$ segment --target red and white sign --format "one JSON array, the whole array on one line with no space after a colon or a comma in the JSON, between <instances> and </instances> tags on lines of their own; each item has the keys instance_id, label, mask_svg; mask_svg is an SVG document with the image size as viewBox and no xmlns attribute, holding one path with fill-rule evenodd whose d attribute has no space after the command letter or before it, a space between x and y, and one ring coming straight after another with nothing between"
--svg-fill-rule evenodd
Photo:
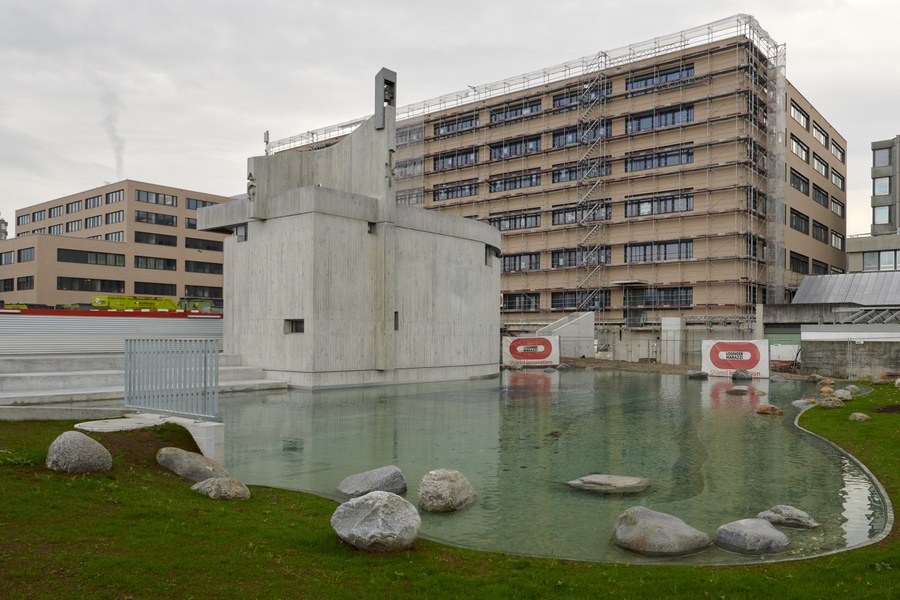
<instances>
[{"instance_id":1,"label":"red and white sign","mask_svg":"<svg viewBox=\"0 0 900 600\"><path fill-rule=\"evenodd\" d=\"M509 366L559 366L559 336L544 336L542 337L502 337L503 357L503 364Z\"/></svg>"},{"instance_id":2,"label":"red and white sign","mask_svg":"<svg viewBox=\"0 0 900 600\"><path fill-rule=\"evenodd\" d=\"M768 378L770 375L769 340L739 341L726 341L704 340L702 344L702 370L712 376L731 377L736 370L743 369L749 371L754 378Z\"/></svg>"}]
</instances>

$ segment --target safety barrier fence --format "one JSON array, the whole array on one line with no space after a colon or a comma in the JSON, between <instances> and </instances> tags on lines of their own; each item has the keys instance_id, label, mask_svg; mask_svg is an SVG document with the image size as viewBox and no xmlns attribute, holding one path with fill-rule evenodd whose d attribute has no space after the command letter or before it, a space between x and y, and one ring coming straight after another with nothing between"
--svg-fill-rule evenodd
<instances>
[{"instance_id":1,"label":"safety barrier fence","mask_svg":"<svg viewBox=\"0 0 900 600\"><path fill-rule=\"evenodd\" d=\"M215 339L126 339L125 344L125 405L147 411L196 418L202 420L218 420L218 373L219 341Z\"/></svg>"}]
</instances>

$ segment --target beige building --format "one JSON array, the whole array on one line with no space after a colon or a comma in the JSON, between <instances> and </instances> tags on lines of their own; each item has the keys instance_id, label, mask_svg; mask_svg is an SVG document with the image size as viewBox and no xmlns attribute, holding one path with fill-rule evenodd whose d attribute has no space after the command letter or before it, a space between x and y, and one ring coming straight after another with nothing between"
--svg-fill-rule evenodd
<instances>
[{"instance_id":1,"label":"beige building","mask_svg":"<svg viewBox=\"0 0 900 600\"><path fill-rule=\"evenodd\" d=\"M132 295L221 300L223 275L223 235L196 230L197 208L232 200L226 197L136 181L126 180L17 210L15 219L16 237L0 243L0 299L8 304L19 303L55 306L75 304L90 305L94 295Z\"/></svg>"},{"instance_id":2,"label":"beige building","mask_svg":"<svg viewBox=\"0 0 900 600\"><path fill-rule=\"evenodd\" d=\"M490 223L502 232L502 310L505 324L512 329L531 330L576 310L596 310L599 325L658 327L661 317L682 316L685 320L751 322L758 303L788 302L804 275L845 271L846 140L785 77L784 47L771 39L752 16L739 16L398 109L398 148L394 165L398 202ZM269 152L319 147L339 138L356 124L352 122L269 144Z\"/></svg>"}]
</instances>

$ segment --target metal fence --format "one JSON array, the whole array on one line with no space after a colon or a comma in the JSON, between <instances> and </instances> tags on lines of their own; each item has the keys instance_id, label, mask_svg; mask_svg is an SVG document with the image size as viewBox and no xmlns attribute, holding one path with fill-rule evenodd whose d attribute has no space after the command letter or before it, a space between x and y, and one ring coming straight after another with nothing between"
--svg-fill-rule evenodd
<instances>
[{"instance_id":1,"label":"metal fence","mask_svg":"<svg viewBox=\"0 0 900 600\"><path fill-rule=\"evenodd\" d=\"M208 420L218 420L218 339L127 339L125 350L125 405L143 410Z\"/></svg>"}]
</instances>

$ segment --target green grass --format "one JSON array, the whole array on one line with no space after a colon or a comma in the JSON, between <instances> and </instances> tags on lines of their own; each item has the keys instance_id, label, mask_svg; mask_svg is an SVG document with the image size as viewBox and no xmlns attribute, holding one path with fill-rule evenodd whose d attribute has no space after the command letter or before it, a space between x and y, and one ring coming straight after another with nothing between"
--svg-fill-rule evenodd
<instances>
[{"instance_id":1,"label":"green grass","mask_svg":"<svg viewBox=\"0 0 900 600\"><path fill-rule=\"evenodd\" d=\"M214 501L190 491L190 483L158 467L154 459L157 448L171 445L197 450L187 431L172 425L136 432L90 434L109 448L115 459L112 472L94 475L68 475L51 472L43 466L47 448L56 436L72 427L72 422L0 422L0 598L586 598L900 598L900 543L896 528L888 538L873 546L816 559L740 567L629 566L539 559L458 549L420 539L410 551L387 555L364 554L341 543L328 523L336 505L332 501L290 491L253 487L250 501ZM900 413L877 413L875 408L900 405L900 393L891 386L876 385L872 393L852 400L845 409L809 409L800 424L827 437L857 456L879 477L893 499L900 498ZM847 415L856 411L870 414L872 421L852 424Z\"/></svg>"}]
</instances>

